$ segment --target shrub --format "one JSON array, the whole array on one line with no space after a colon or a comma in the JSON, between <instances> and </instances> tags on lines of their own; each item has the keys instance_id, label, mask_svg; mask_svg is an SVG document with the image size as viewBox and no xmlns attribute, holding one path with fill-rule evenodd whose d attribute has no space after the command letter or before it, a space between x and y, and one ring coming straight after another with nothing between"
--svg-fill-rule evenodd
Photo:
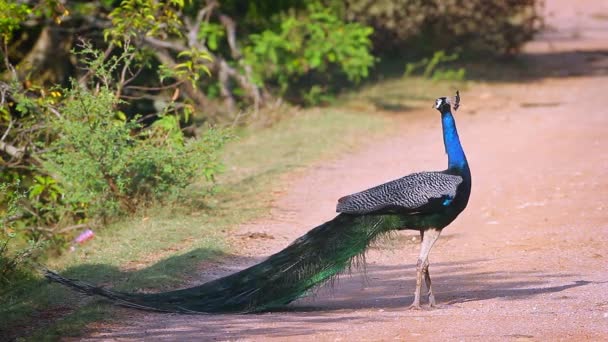
<instances>
[{"instance_id":1,"label":"shrub","mask_svg":"<svg viewBox=\"0 0 608 342\"><path fill-rule=\"evenodd\" d=\"M22 275L30 272L31 262L38 256L46 244L41 241L37 241L30 239L25 243L19 243L16 231L10 224L14 221L21 215L19 208L18 201L24 196L14 190L17 188L14 184L10 186L6 184L0 184L0 192L5 198L6 207L0 210L0 292L2 292L3 287L10 284L12 281Z\"/></svg>"},{"instance_id":2,"label":"shrub","mask_svg":"<svg viewBox=\"0 0 608 342\"><path fill-rule=\"evenodd\" d=\"M73 101L68 101L62 109L62 115L53 121L53 126L58 134L58 139L54 141L47 159L46 167L52 174L57 175L63 188L62 194L64 204L74 208L81 208L85 217L106 219L113 216L134 212L140 206L175 195L191 183L195 176L204 172L208 179L221 170L217 154L227 137L221 131L209 129L202 139L185 141L175 116L166 115L147 129L137 122L121 119L113 109L117 100L112 90L102 87L95 93L74 83L66 95Z\"/></svg>"},{"instance_id":3,"label":"shrub","mask_svg":"<svg viewBox=\"0 0 608 342\"><path fill-rule=\"evenodd\" d=\"M56 246L64 243L70 230L87 225L98 225L134 212L155 202L168 202L178 198L183 189L202 176L210 182L223 167L219 159L221 148L230 136L226 130L208 128L197 138L185 138L180 123L188 120L190 111L180 103L166 103L155 121L145 126L140 116L135 115L130 119L118 109L124 104L119 98L119 83L114 82L116 71L128 69L133 51L125 48L123 55L107 58L102 53L86 45L79 57L91 73L87 82L72 81L67 88L56 88L51 91L52 96L35 98L15 85L9 92L16 102L15 110L23 117L31 116L41 138L31 141L35 148L25 151L26 155L35 159L28 173L2 173L3 181L12 177L24 180L15 191L27 193L19 201L25 212L14 222L18 236L35 240L52 240ZM3 196L0 203L8 203L9 197Z\"/></svg>"},{"instance_id":4,"label":"shrub","mask_svg":"<svg viewBox=\"0 0 608 342\"><path fill-rule=\"evenodd\" d=\"M318 4L308 5L306 13L298 16L294 15L286 15L279 17L281 22L277 30L268 29L249 36L251 43L245 47L245 56L248 64L252 66L257 79L261 85L264 81L274 81L279 87L281 96L285 94L290 86L296 85L301 77L308 74L315 73L328 75L330 71L336 69L350 81L357 82L366 77L375 60L374 56L370 53L372 28L356 23L345 23L332 8L325 8ZM315 98L321 95L318 85L313 85L310 90L306 90L300 95L308 98L307 102L315 102Z\"/></svg>"}]
</instances>

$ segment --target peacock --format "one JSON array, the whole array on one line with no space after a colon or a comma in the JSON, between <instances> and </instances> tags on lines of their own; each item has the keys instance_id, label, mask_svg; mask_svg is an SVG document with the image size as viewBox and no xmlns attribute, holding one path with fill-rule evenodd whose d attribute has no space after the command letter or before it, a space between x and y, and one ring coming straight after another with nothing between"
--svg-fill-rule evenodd
<instances>
[{"instance_id":1,"label":"peacock","mask_svg":"<svg viewBox=\"0 0 608 342\"><path fill-rule=\"evenodd\" d=\"M467 206L471 188L471 176L469 166L458 135L449 97L437 98L434 106L441 114L444 144L448 159L448 167L445 171L414 173L370 189L340 198L337 205L338 216L320 225L294 241L284 249L260 263L233 274L194 287L159 293L123 293L95 286L79 280L69 279L49 270L44 270L47 278L89 295L97 295L107 298L120 305L139 309L183 313L248 313L266 311L279 308L309 293L316 287L349 268L358 257L363 255L370 244L384 234L397 230L416 230L420 232L421 245L416 267L416 286L411 309L420 309L421 293L423 278L427 289L429 307L437 306L432 289L428 256L441 231L455 219ZM454 100L454 111L458 109L461 97L457 91Z\"/></svg>"}]
</instances>

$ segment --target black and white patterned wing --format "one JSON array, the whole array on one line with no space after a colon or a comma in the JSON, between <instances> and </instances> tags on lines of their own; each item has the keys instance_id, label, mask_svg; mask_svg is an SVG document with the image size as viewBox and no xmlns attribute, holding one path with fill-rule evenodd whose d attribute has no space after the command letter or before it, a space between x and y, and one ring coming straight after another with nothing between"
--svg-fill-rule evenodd
<instances>
[{"instance_id":1,"label":"black and white patterned wing","mask_svg":"<svg viewBox=\"0 0 608 342\"><path fill-rule=\"evenodd\" d=\"M456 195L457 187L464 181L462 177L439 172L423 172L412 174L358 193L339 198L336 211L341 213L356 214L362 214L392 212L416 212L430 204L448 205Z\"/></svg>"}]
</instances>

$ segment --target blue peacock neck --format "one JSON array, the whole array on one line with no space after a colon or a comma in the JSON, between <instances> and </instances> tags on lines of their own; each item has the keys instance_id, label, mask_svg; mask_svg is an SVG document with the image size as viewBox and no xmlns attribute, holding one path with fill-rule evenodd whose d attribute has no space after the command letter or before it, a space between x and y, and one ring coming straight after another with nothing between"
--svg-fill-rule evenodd
<instances>
[{"instance_id":1,"label":"blue peacock neck","mask_svg":"<svg viewBox=\"0 0 608 342\"><path fill-rule=\"evenodd\" d=\"M456 127L456 122L450 110L440 112L442 115L442 121L444 144L448 158L448 169L458 169L462 170L469 167L465 154L461 145Z\"/></svg>"}]
</instances>

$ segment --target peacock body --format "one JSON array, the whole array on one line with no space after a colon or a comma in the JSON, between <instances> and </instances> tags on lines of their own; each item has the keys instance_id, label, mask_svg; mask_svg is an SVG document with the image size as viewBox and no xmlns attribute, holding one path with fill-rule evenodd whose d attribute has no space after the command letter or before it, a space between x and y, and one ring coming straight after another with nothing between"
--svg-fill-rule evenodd
<instances>
[{"instance_id":1,"label":"peacock body","mask_svg":"<svg viewBox=\"0 0 608 342\"><path fill-rule=\"evenodd\" d=\"M264 261L234 274L190 288L153 294L125 293L109 290L80 281L66 278L48 270L44 272L46 277L89 295L99 295L110 299L120 305L142 309L171 312L197 313L257 312L269 310L283 306L306 294L312 289L348 268L356 257L362 255L370 244L382 234L396 230L408 229L420 231L422 237L421 250L417 265L417 282L414 301L411 308L420 308L420 292L423 276L427 286L430 305L435 304L428 267L428 255L441 230L453 221L467 205L471 187L471 177L469 167L459 139L449 99L444 97L437 99L435 107L441 112L444 143L448 158L448 169L440 172L425 172L415 173L352 195L339 199L337 206L338 215L333 219L311 230L281 251L271 256ZM457 92L455 108L459 105L459 97Z\"/></svg>"}]
</instances>

